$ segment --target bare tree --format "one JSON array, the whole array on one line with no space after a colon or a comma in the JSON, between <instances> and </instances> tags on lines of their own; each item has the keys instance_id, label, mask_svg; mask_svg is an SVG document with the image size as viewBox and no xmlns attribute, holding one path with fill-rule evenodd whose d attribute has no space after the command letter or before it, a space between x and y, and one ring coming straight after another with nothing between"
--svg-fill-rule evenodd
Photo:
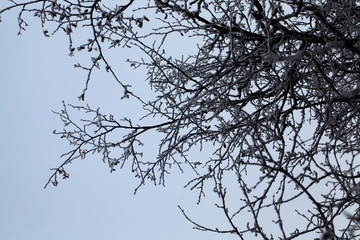
<instances>
[{"instance_id":1,"label":"bare tree","mask_svg":"<svg viewBox=\"0 0 360 240\"><path fill-rule=\"evenodd\" d=\"M84 90L79 98L83 101L95 68L107 70L124 89L123 97L142 102L145 118L118 120L86 105L80 106L67 105L58 113L65 127L53 133L68 140L73 149L63 155L65 161L55 169L48 182L57 185L59 177L67 178L66 165L78 158L85 158L88 154L98 152L113 171L129 163L139 181L139 187L148 181L164 185L166 176L177 169L189 169L193 173L182 175L189 178L187 187L199 192L199 202L207 191L214 189L219 201L215 206L223 210L230 229L211 228L196 222L180 207L184 215L199 230L235 234L241 239L313 239L317 236L323 239L359 239L359 209L360 93L360 2L353 0L227 0L192 0L118 1L116 6L111 0L30 0L20 3L10 0L9 6L0 11L0 16L9 11L18 11L19 34L27 27L26 18L29 13L40 19L45 37L64 31L69 37L69 49L71 56L80 51L88 51L92 61L89 66L75 65L88 72ZM139 90L132 88L121 79L104 55L104 49L119 47L139 48L144 54L143 58L128 60L134 68L143 67L147 69L147 81L156 95L151 101L145 101ZM192 37L198 46L192 54L178 58L165 53L171 46L171 35L184 38ZM158 157L152 160L143 158L141 150L143 134L155 131L161 138ZM88 39L75 45L73 41L80 27L88 32ZM84 120L78 122L72 118L67 108L75 108L84 112ZM194 159L192 154L203 149L213 149L207 159ZM233 194L239 196L237 204L229 206L228 199ZM154 118L157 124L145 124L148 118Z\"/></svg>"}]
</instances>

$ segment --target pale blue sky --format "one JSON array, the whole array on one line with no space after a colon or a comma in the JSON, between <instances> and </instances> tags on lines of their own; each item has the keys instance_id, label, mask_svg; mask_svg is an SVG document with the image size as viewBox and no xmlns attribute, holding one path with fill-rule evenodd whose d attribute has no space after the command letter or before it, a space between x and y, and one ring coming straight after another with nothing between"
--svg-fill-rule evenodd
<instances>
[{"instance_id":1,"label":"pale blue sky","mask_svg":"<svg viewBox=\"0 0 360 240\"><path fill-rule=\"evenodd\" d=\"M66 239L87 240L98 240L180 239L236 239L231 236L206 233L192 230L192 225L186 221L177 207L178 204L182 205L195 220L214 227L217 222L223 222L223 215L213 209L212 205L203 204L195 208L196 196L182 189L183 182L176 176L169 178L167 188L148 185L134 196L133 191L137 183L132 174L121 170L110 175L107 165L102 162L100 156L76 161L69 167L70 179L61 182L57 188L50 186L44 191L43 187L51 173L49 169L58 165L61 160L59 156L70 148L66 142L51 133L56 128L61 128L61 122L50 110L60 110L62 100L75 104L84 86L85 72L74 69L73 65L82 60L68 57L68 47L67 38L62 34L48 39L42 36L40 22L29 19L30 26L22 36L17 36L17 19L14 11L2 16L3 21L0 25L0 49L1 53L0 68L1 75L0 80L0 125L2 130L0 146L1 155L0 168L0 239L13 240L33 239L40 240L62 240ZM88 94L88 102L93 106L102 106L105 112L112 112L118 116L131 110L132 105L120 103L121 89L107 73L96 73ZM141 84L145 77L143 72L133 72L123 60L130 57L126 55L113 56L119 60L118 70L123 78L136 78ZM147 150L158 152L156 148Z\"/></svg>"}]
</instances>

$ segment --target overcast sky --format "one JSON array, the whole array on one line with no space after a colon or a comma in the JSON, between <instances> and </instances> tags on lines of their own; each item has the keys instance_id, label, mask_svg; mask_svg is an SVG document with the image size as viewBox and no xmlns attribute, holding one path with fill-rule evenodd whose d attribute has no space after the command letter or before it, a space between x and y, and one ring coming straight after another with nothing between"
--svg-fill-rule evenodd
<instances>
[{"instance_id":1,"label":"overcast sky","mask_svg":"<svg viewBox=\"0 0 360 240\"><path fill-rule=\"evenodd\" d=\"M206 202L196 208L196 197L181 188L185 184L177 174L169 178L167 187L153 187L149 184L134 196L133 193L137 183L133 175L125 171L120 171L110 174L107 165L102 162L100 155L76 161L69 167L70 179L60 182L58 187L43 188L51 173L50 168L57 167L61 162L60 155L65 152L71 150L67 143L51 133L53 129L62 127L60 120L50 110L61 110L62 100L75 104L79 103L77 99L84 87L85 73L72 67L82 59L68 57L68 43L65 35L56 35L50 39L42 36L40 23L35 19L29 19L30 27L21 36L17 36L17 17L13 11L2 16L0 46L1 57L0 70L0 113L1 138L0 185L0 239L13 240L33 239L40 240L57 239L98 240L176 239L235 239L234 237L200 232L192 229L192 225L186 221L177 207L178 204L182 205L194 219L205 225L215 226L219 222L225 222L221 213L212 210ZM120 104L122 90L108 74L102 72L95 74L87 96L87 102L94 107L101 106L104 112L113 114L121 117L134 109L132 103ZM139 84L145 79L144 72L131 70L124 61L128 53L111 57L118 60L117 72L125 79L136 79ZM147 149L156 153L157 148Z\"/></svg>"}]
</instances>

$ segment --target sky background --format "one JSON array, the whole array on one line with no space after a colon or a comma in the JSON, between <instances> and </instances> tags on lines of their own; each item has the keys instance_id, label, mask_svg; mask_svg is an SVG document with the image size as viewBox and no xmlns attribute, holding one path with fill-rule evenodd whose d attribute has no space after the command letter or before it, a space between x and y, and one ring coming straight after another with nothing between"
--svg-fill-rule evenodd
<instances>
[{"instance_id":1,"label":"sky background","mask_svg":"<svg viewBox=\"0 0 360 240\"><path fill-rule=\"evenodd\" d=\"M63 33L50 38L43 37L38 19L28 18L30 26L21 36L17 36L17 18L16 11L5 13L0 24L0 124L2 132L0 143L1 158L0 163L0 239L13 240L33 239L40 240L51 239L104 240L173 239L236 239L228 235L220 235L192 230L192 226L182 215L177 205L181 205L193 219L205 225L216 226L224 221L223 215L212 207L210 198L200 205L196 206L196 195L183 188L184 182L179 174L174 174L168 178L167 187L154 187L149 184L133 196L137 181L128 171L116 171L110 175L108 166L101 161L101 157L97 156L75 161L68 167L70 178L65 181L61 181L58 187L43 188L51 174L50 168L57 167L61 162L60 155L72 149L67 143L51 133L55 129L61 129L62 125L59 119L51 110L61 111L62 99L69 103L80 104L77 98L83 90L86 73L73 67L75 63L81 62L82 57L68 57L68 40ZM123 91L110 76L103 71L95 74L87 95L87 103L94 107L101 106L104 113L112 113L119 117L134 110L134 105L130 102L121 103L120 98ZM133 71L124 61L131 53L124 51L124 53L112 56L112 60L116 60L118 74L125 79L133 79L139 84L144 84L144 71ZM158 149L149 147L147 151L156 153ZM1 1L0 10L4 5L5 1Z\"/></svg>"}]
</instances>

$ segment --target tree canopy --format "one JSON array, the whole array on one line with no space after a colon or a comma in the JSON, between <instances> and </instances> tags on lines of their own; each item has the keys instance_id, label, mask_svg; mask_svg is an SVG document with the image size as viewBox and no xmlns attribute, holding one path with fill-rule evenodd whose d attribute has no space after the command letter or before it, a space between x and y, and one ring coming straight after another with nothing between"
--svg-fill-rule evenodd
<instances>
[{"instance_id":1,"label":"tree canopy","mask_svg":"<svg viewBox=\"0 0 360 240\"><path fill-rule=\"evenodd\" d=\"M167 175L179 169L188 180L187 187L199 193L199 203L209 189L216 193L219 201L216 206L222 210L229 224L229 229L211 228L193 221L181 207L184 215L197 229L219 233L235 234L241 239L313 239L317 236L324 239L354 239L359 237L359 205L360 97L360 3L354 0L242 0L156 0L152 1L68 0L27 0L20 3L10 0L8 6L0 11L0 17L10 11L18 11L19 34L27 28L26 18L34 16L39 18L45 37L64 32L69 38L69 53L73 56L80 52L88 52L90 65L75 65L88 72L79 100L86 101L86 93L95 70L108 71L123 88L122 98L142 103L142 119L130 119L125 116L107 115L87 105L65 105L58 113L65 127L53 133L68 140L73 149L62 156L66 159L54 170L48 182L57 185L59 177L68 178L67 164L79 158L85 158L88 154L99 153L112 170L129 166L139 180L139 188L148 181L164 185ZM129 59L129 64L135 68L144 67L148 72L143 82L151 86L154 96L149 102L141 94L141 89L133 88L116 73L112 63L105 57L104 51L125 47L141 50L143 57ZM143 135L152 131L161 138L156 159L145 158L142 153ZM178 39L189 39L197 44L192 53L179 57L167 53L174 45L173 35ZM75 121L67 109L74 108L83 112L83 121ZM229 205L227 200L231 194L239 195L237 205ZM206 151L207 158L192 158L194 151ZM86 31L86 40L76 34Z\"/></svg>"}]
</instances>

